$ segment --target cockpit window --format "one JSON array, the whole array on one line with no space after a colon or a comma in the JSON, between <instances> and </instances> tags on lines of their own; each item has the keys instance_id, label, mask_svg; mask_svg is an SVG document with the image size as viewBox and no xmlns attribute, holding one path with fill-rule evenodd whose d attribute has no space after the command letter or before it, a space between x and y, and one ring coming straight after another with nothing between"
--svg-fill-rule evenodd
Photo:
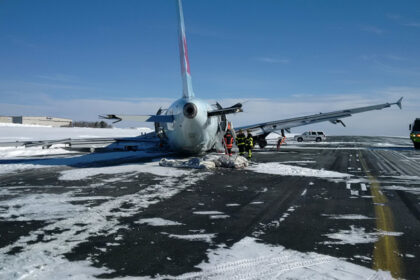
<instances>
[{"instance_id":1,"label":"cockpit window","mask_svg":"<svg viewBox=\"0 0 420 280\"><path fill-rule=\"evenodd\" d=\"M420 119L416 119L414 123L413 128L412 130L415 131L420 131Z\"/></svg>"}]
</instances>

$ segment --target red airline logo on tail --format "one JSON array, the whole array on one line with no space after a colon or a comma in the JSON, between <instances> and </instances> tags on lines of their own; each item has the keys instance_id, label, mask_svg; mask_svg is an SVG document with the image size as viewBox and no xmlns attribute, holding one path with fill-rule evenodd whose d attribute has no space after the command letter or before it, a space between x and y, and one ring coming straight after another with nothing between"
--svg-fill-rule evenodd
<instances>
[{"instance_id":1,"label":"red airline logo on tail","mask_svg":"<svg viewBox=\"0 0 420 280\"><path fill-rule=\"evenodd\" d=\"M190 70L190 66L189 62L188 53L187 45L185 36L183 36L184 53L185 58L184 56L184 58L186 63L187 70L186 68L187 72L187 73L191 75Z\"/></svg>"}]
</instances>

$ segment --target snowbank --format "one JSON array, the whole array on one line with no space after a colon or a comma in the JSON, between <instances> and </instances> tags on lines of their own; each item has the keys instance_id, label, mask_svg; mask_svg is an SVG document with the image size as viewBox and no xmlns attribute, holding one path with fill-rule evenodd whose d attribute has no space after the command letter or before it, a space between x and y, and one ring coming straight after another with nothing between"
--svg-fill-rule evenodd
<instances>
[{"instance_id":1,"label":"snowbank","mask_svg":"<svg viewBox=\"0 0 420 280\"><path fill-rule=\"evenodd\" d=\"M275 162L271 162L267 163L260 163L249 167L246 169L256 172L260 173L269 174L289 176L298 176L311 177L332 178L336 178L351 177L351 174L342 173L320 169L314 169L296 166L287 165Z\"/></svg>"}]
</instances>

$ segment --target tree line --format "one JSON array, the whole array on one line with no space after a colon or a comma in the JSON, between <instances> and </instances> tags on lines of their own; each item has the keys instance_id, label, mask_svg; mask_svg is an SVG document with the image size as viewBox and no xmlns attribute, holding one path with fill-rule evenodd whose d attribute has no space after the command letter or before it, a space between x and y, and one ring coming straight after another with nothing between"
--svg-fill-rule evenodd
<instances>
[{"instance_id":1,"label":"tree line","mask_svg":"<svg viewBox=\"0 0 420 280\"><path fill-rule=\"evenodd\" d=\"M113 126L109 124L104 121L88 122L90 121L74 121L68 126L71 127L82 127L99 128L112 128Z\"/></svg>"}]
</instances>

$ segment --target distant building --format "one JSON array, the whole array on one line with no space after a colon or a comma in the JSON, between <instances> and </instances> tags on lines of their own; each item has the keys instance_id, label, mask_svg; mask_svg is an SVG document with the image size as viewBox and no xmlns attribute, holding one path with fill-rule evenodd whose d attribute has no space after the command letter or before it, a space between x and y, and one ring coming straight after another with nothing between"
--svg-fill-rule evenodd
<instances>
[{"instance_id":1,"label":"distant building","mask_svg":"<svg viewBox=\"0 0 420 280\"><path fill-rule=\"evenodd\" d=\"M21 124L42 125L51 126L56 127L67 126L71 125L72 121L71 119L59 118L52 117L34 116L0 116L0 123L10 123Z\"/></svg>"}]
</instances>

